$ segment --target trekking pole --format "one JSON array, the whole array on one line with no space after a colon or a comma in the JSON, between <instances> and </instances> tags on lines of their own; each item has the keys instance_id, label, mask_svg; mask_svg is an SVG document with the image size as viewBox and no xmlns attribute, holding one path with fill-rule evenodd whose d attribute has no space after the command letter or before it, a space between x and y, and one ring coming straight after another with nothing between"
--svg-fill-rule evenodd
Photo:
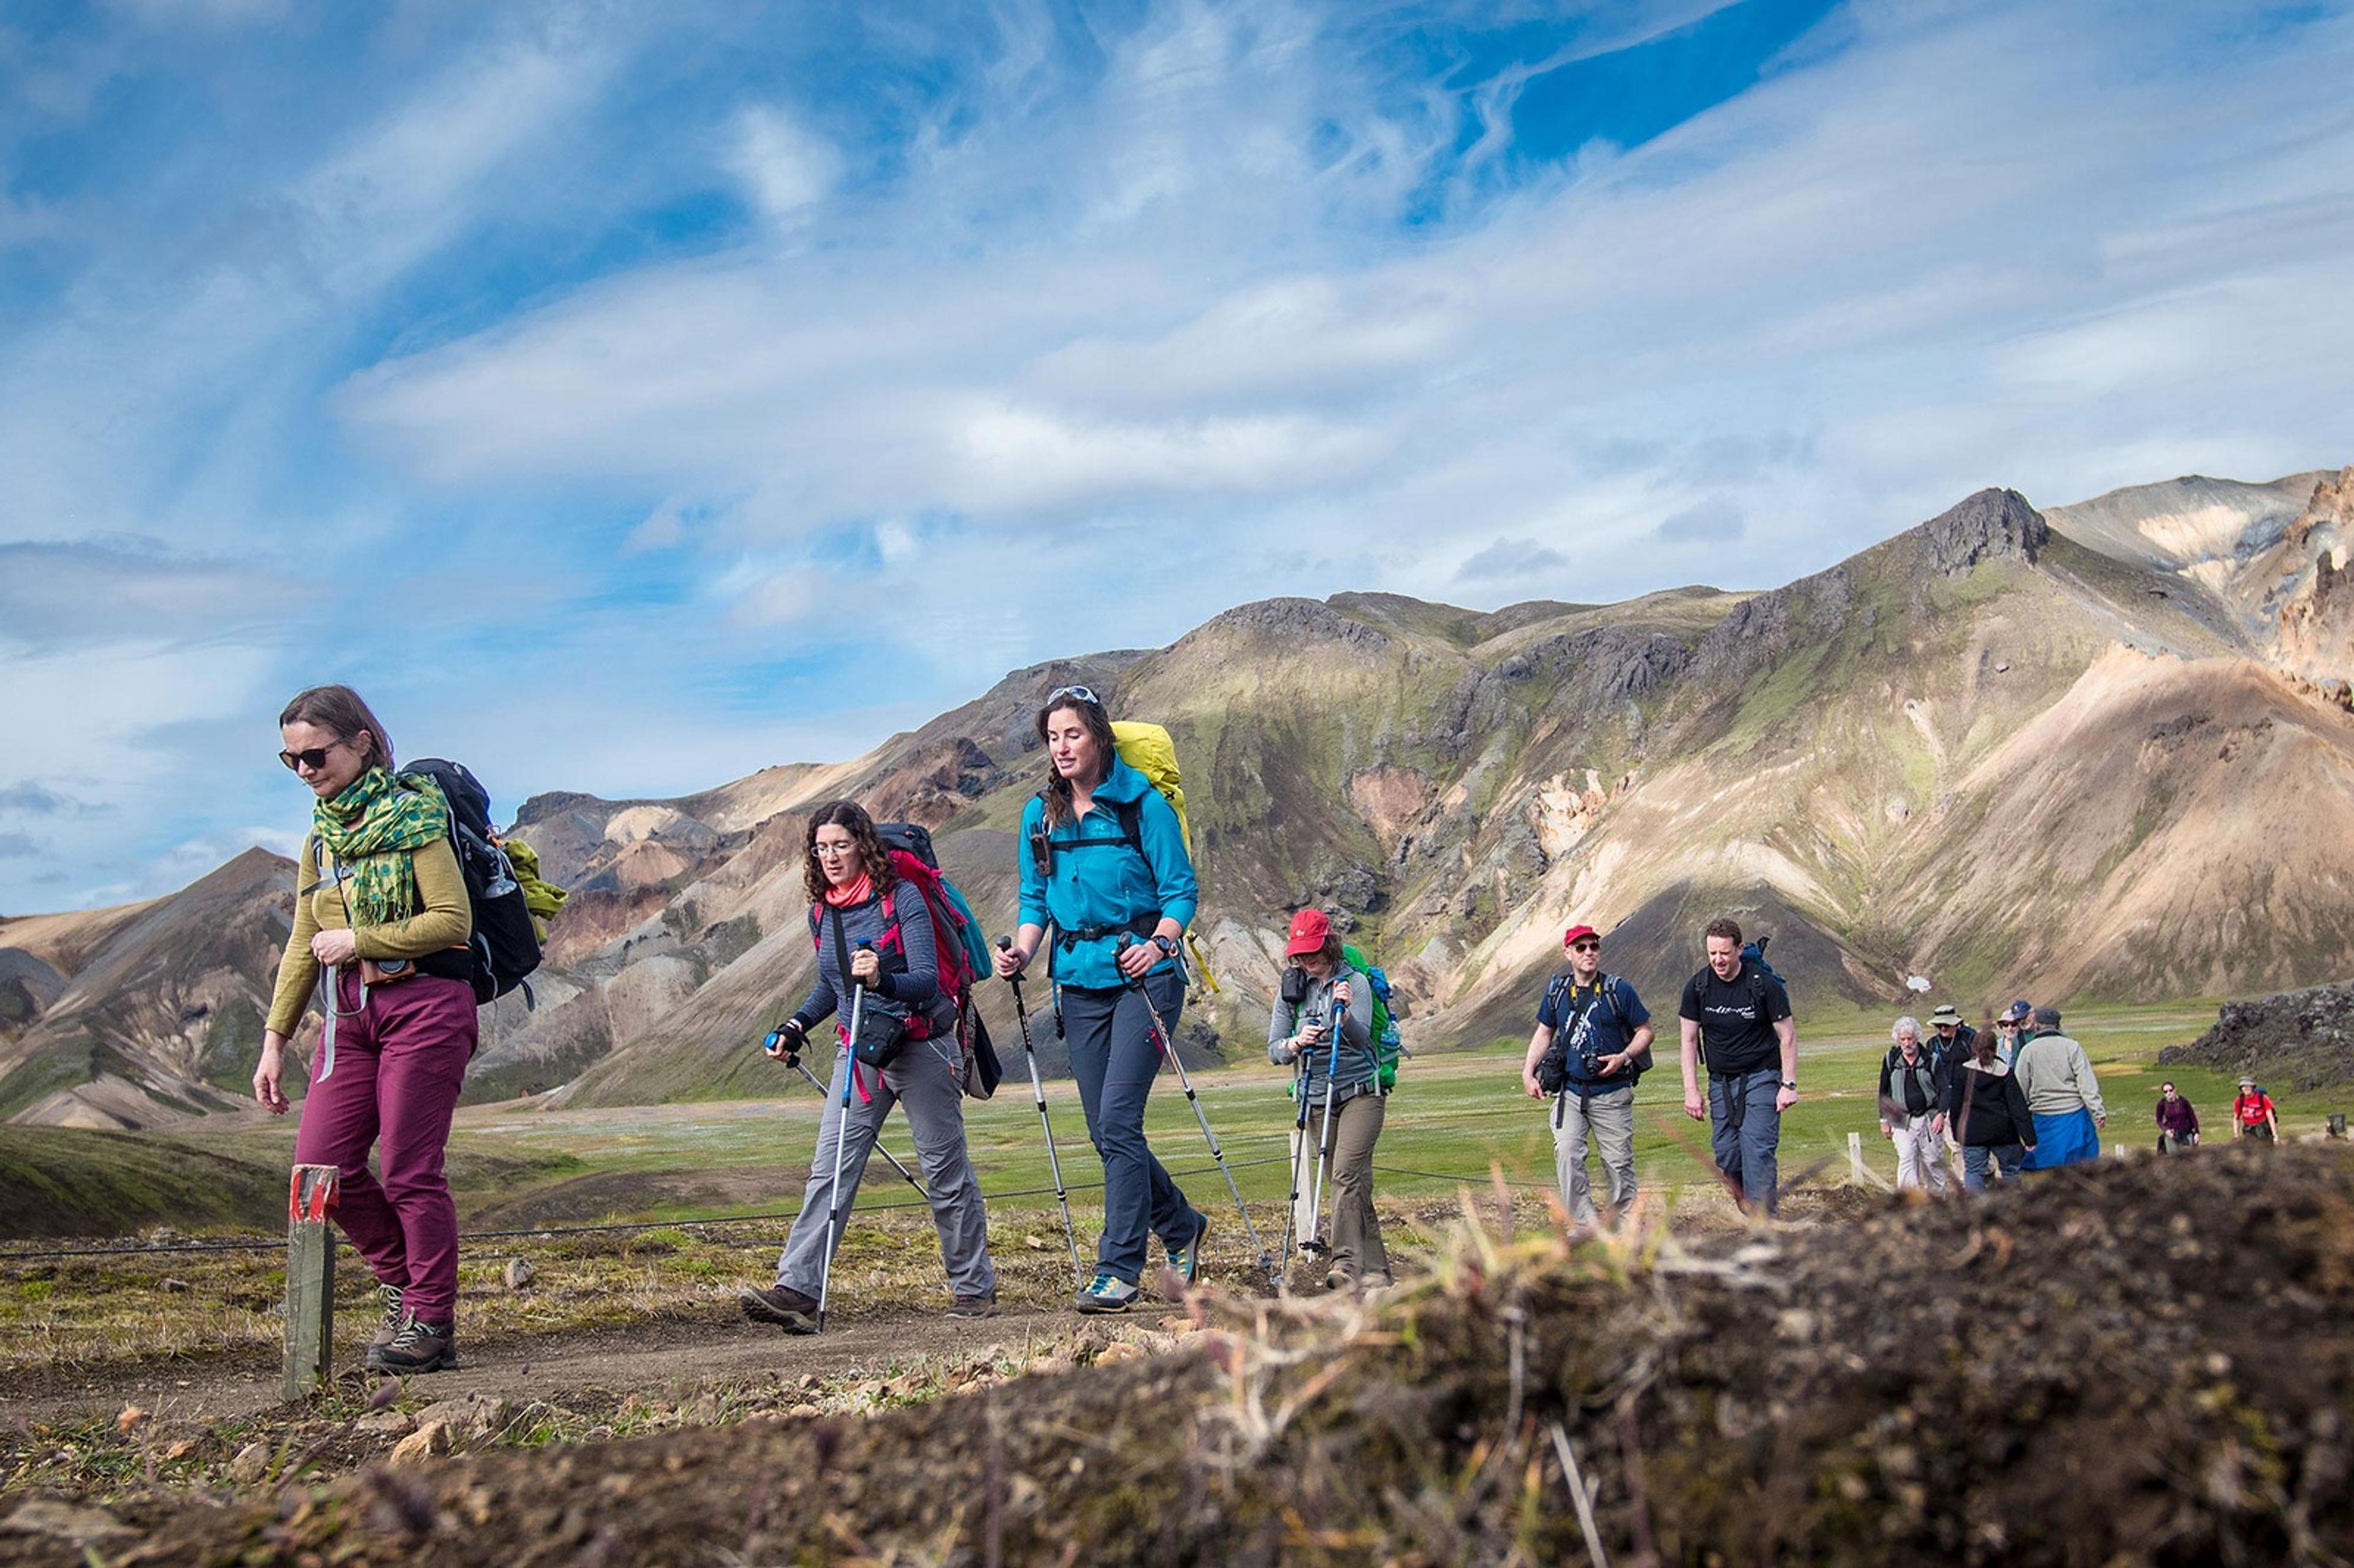
<instances>
[{"instance_id":1,"label":"trekking pole","mask_svg":"<svg viewBox=\"0 0 2354 1568\"><path fill-rule=\"evenodd\" d=\"M1296 1055L1292 1094L1297 1108L1291 1136L1289 1194L1287 1206L1285 1229L1279 1254L1286 1276L1294 1252L1297 1235L1303 1159L1308 1140L1307 1131L1308 1117L1307 1059L1304 1051ZM1279 1276L1277 1282L1280 1286L1284 1281Z\"/></svg>"},{"instance_id":2,"label":"trekking pole","mask_svg":"<svg viewBox=\"0 0 2354 1568\"><path fill-rule=\"evenodd\" d=\"M1332 1119L1337 1082L1337 1052L1345 1021L1346 1004L1334 1004L1331 1038L1328 1046L1327 1084L1319 1134L1319 1144L1307 1233L1301 1250L1322 1254L1330 1250L1320 1238L1321 1205L1328 1160L1333 1141Z\"/></svg>"},{"instance_id":3,"label":"trekking pole","mask_svg":"<svg viewBox=\"0 0 2354 1568\"><path fill-rule=\"evenodd\" d=\"M1020 973L1007 976L1013 992L1036 1108L1040 1117L1050 1163L1050 1171L1061 1211L1076 1277L1083 1289L1088 1277L1081 1261L1066 1189L1060 1168L1040 1073L1035 1055ZM1013 938L1001 936L997 945L1001 951L1011 950Z\"/></svg>"},{"instance_id":4,"label":"trekking pole","mask_svg":"<svg viewBox=\"0 0 2354 1568\"><path fill-rule=\"evenodd\" d=\"M881 1144L879 1139L874 1150L919 1192L928 1200L928 1193L916 1176ZM822 1103L829 1092L826 1086L817 1078L796 1055L791 1064L795 1071L819 1093ZM779 1032L772 1031L769 1039L774 1042Z\"/></svg>"},{"instance_id":5,"label":"trekking pole","mask_svg":"<svg viewBox=\"0 0 2354 1568\"><path fill-rule=\"evenodd\" d=\"M831 1269L844 1218L842 1188L844 1148L848 1138L856 1062L855 1054L867 988L862 983L854 981L852 1012L848 1036L841 1054L843 1066L842 1113L838 1121L824 1257L822 1264L821 1287L816 1319L819 1331L823 1332L830 1297ZM872 943L863 941L857 945L860 952L872 950Z\"/></svg>"},{"instance_id":6,"label":"trekking pole","mask_svg":"<svg viewBox=\"0 0 2354 1568\"><path fill-rule=\"evenodd\" d=\"M1214 1159L1226 1182L1257 1255L1261 1274L1272 1282L1278 1276L1272 1255L1267 1250L1201 1104L1193 1084L1140 978L1129 977L1122 970L1125 984L1143 1001L1155 1041L1179 1076L1182 1089L1193 1111ZM1123 932L1117 945L1121 953L1136 944L1133 932Z\"/></svg>"}]
</instances>

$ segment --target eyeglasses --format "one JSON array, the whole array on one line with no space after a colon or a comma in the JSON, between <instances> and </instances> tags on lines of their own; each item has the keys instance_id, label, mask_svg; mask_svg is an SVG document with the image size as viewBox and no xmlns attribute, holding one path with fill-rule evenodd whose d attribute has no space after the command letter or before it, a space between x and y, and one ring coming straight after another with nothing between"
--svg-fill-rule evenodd
<instances>
[{"instance_id":1,"label":"eyeglasses","mask_svg":"<svg viewBox=\"0 0 2354 1568\"><path fill-rule=\"evenodd\" d=\"M290 770L299 771L306 768L314 771L323 768L330 754L335 747L345 744L341 738L325 747L311 748L299 751L281 750L278 755L280 760Z\"/></svg>"},{"instance_id":2,"label":"eyeglasses","mask_svg":"<svg viewBox=\"0 0 2354 1568\"><path fill-rule=\"evenodd\" d=\"M854 841L847 842L816 842L811 844L812 853L822 857L830 857L851 853L858 848Z\"/></svg>"},{"instance_id":3,"label":"eyeglasses","mask_svg":"<svg viewBox=\"0 0 2354 1568\"><path fill-rule=\"evenodd\" d=\"M1582 939L1569 945L1572 951L1598 951L1600 945L1599 940L1590 939Z\"/></svg>"},{"instance_id":4,"label":"eyeglasses","mask_svg":"<svg viewBox=\"0 0 2354 1568\"><path fill-rule=\"evenodd\" d=\"M1088 686L1075 684L1059 687L1050 693L1046 700L1050 705L1068 698L1098 707L1105 705L1097 695Z\"/></svg>"}]
</instances>

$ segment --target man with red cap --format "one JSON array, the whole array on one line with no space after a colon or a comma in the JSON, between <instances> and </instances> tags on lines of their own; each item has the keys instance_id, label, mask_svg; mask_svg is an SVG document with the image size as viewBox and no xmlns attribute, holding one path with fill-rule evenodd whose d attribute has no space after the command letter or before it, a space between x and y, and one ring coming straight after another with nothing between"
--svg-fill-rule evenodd
<instances>
[{"instance_id":1,"label":"man with red cap","mask_svg":"<svg viewBox=\"0 0 2354 1568\"><path fill-rule=\"evenodd\" d=\"M1547 984L1523 1065L1522 1086L1531 1097L1553 1097L1557 1178L1574 1225L1589 1230L1600 1223L1586 1172L1588 1134L1609 1176L1613 1225L1634 1197L1633 1119L1634 1086L1651 1064L1650 1048L1654 1033L1647 1009L1628 981L1601 970L1601 936L1589 925L1575 924L1564 935L1570 968Z\"/></svg>"}]
</instances>

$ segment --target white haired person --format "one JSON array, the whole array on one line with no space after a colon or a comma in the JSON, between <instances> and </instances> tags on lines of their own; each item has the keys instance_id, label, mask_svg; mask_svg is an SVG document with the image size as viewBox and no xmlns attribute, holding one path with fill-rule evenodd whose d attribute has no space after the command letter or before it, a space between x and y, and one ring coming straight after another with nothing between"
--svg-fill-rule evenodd
<instances>
[{"instance_id":1,"label":"white haired person","mask_svg":"<svg viewBox=\"0 0 2354 1568\"><path fill-rule=\"evenodd\" d=\"M1942 1196L1948 1188L1945 1139L1949 1079L1946 1065L1924 1046L1920 1021L1909 1015L1897 1019L1891 1032L1894 1044L1882 1061L1879 1080L1880 1126L1882 1136L1893 1142L1898 1153L1898 1188L1925 1189Z\"/></svg>"}]
</instances>

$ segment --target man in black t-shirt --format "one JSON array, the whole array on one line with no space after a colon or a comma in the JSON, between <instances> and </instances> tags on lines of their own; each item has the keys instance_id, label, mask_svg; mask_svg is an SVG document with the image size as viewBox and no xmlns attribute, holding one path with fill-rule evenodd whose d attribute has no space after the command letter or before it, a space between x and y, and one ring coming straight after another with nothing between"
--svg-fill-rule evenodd
<instances>
[{"instance_id":1,"label":"man in black t-shirt","mask_svg":"<svg viewBox=\"0 0 2354 1568\"><path fill-rule=\"evenodd\" d=\"M1744 957L1742 931L1735 921L1721 916L1705 928L1707 964L1684 987L1680 1012L1685 1111L1691 1118L1711 1119L1712 1150L1728 1185L1743 1206L1760 1205L1769 1215L1776 1209L1777 1156L1780 1114L1797 1103L1797 1033L1787 991L1779 980ZM1698 1075L1703 1054L1710 1073L1706 1098L1702 1096Z\"/></svg>"}]
</instances>

